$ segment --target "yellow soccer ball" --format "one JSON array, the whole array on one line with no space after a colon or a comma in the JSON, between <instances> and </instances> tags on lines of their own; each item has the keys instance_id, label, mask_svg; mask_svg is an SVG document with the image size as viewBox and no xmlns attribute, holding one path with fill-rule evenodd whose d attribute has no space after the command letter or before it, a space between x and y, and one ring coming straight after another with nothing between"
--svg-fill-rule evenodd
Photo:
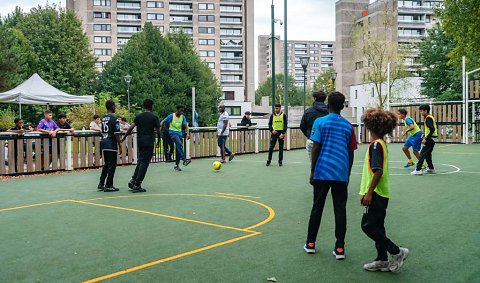
<instances>
[{"instance_id":1,"label":"yellow soccer ball","mask_svg":"<svg viewBox=\"0 0 480 283\"><path fill-rule=\"evenodd\" d=\"M222 165L221 162L217 161L216 160L213 164L213 169L216 170L220 170Z\"/></svg>"}]
</instances>

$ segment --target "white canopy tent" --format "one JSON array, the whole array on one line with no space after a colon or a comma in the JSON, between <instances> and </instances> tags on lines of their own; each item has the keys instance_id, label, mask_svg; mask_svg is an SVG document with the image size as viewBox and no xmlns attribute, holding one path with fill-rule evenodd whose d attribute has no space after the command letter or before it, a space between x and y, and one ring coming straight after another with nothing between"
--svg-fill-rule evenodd
<instances>
[{"instance_id":1,"label":"white canopy tent","mask_svg":"<svg viewBox=\"0 0 480 283\"><path fill-rule=\"evenodd\" d=\"M2 93L0 93L0 103L12 103L19 104L20 112L20 118L21 116L21 106L26 104L29 105L67 105L90 104L95 103L94 96L77 96L66 93L52 86L45 81L36 73L27 80L13 89Z\"/></svg>"}]
</instances>

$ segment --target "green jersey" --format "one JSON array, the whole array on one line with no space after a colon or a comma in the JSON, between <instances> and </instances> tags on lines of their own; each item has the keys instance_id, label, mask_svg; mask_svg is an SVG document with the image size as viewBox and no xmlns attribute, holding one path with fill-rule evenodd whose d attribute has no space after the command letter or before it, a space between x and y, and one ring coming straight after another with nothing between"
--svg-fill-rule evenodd
<instances>
[{"instance_id":1,"label":"green jersey","mask_svg":"<svg viewBox=\"0 0 480 283\"><path fill-rule=\"evenodd\" d=\"M382 139L378 139L371 143L366 153L363 169L360 192L359 194L363 196L367 193L372 182L374 174L373 170L371 167L371 147L380 145L381 149L382 157L382 166L383 173L374 191L379 195L385 198L390 198L390 180L389 175L388 156L388 152L387 147L385 143Z\"/></svg>"}]
</instances>

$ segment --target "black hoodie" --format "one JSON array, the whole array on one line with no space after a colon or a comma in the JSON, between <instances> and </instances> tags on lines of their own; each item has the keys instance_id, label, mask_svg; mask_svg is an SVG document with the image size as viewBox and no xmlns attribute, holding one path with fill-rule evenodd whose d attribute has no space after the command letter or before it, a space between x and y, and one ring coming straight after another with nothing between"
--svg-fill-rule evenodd
<instances>
[{"instance_id":1,"label":"black hoodie","mask_svg":"<svg viewBox=\"0 0 480 283\"><path fill-rule=\"evenodd\" d=\"M317 118L325 116L329 113L328 111L328 107L323 102L319 102L315 101L311 107L307 109L302 117L301 123L300 124L300 128L304 135L308 138L310 138L311 131L314 123Z\"/></svg>"}]
</instances>

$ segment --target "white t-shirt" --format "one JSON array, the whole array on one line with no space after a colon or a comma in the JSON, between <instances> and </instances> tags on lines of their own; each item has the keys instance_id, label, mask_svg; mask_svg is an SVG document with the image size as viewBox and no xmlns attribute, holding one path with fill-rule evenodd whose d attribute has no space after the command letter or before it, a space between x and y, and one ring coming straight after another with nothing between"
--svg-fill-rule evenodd
<instances>
[{"instance_id":1,"label":"white t-shirt","mask_svg":"<svg viewBox=\"0 0 480 283\"><path fill-rule=\"evenodd\" d=\"M98 129L100 132L101 130L100 124L99 126L95 121L92 121L89 126L89 129L93 128L94 129Z\"/></svg>"},{"instance_id":2,"label":"white t-shirt","mask_svg":"<svg viewBox=\"0 0 480 283\"><path fill-rule=\"evenodd\" d=\"M224 126L224 121L227 121L227 126L222 136L228 136L229 134L229 130L230 126L228 122L229 120L229 114L225 110L220 116L218 120L217 127L217 134L220 136Z\"/></svg>"}]
</instances>

